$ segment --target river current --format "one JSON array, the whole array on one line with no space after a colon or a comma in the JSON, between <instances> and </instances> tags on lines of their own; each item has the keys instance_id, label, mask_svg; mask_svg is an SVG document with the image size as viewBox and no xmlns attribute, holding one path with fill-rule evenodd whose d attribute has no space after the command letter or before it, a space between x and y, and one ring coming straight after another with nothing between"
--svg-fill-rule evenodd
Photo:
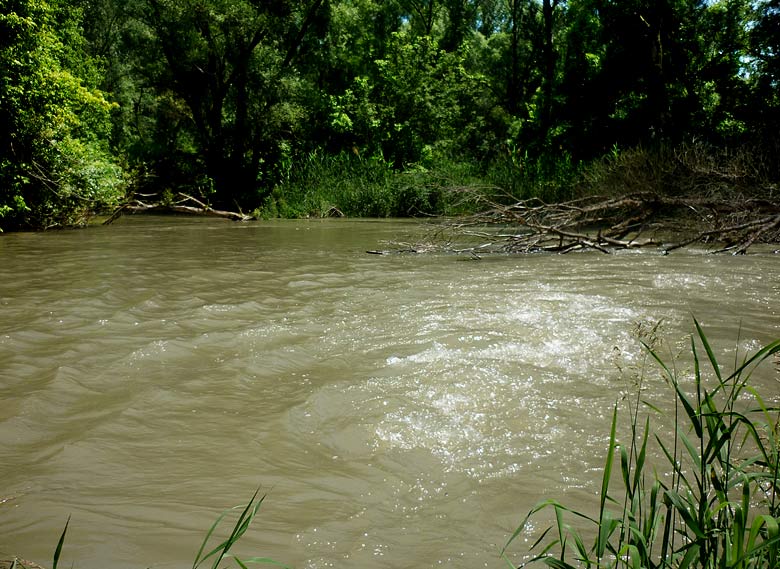
<instances>
[{"instance_id":1,"label":"river current","mask_svg":"<svg viewBox=\"0 0 780 569\"><path fill-rule=\"evenodd\" d=\"M67 518L71 516L61 564L82 569L174 568L190 566L209 526L225 508L247 502L257 488L268 497L235 553L273 558L298 569L345 568L504 567L498 551L527 511L541 499L555 498L585 510L597 502L612 406L633 388L644 354L636 338L638 324L660 321L665 353L684 351L697 317L724 363L780 337L780 255L759 248L743 257L709 255L699 249L664 256L649 251L629 253L472 257L440 254L368 255L367 250L390 248L384 241L411 239L421 231L417 223L373 220L276 221L241 224L204 219L140 217L83 231L0 235L0 559L18 555L48 565ZM651 364L645 375L646 398L668 402L670 394ZM780 402L776 371L770 366L756 375L756 385L771 401ZM529 543L520 539L510 555L520 561Z\"/></svg>"}]
</instances>

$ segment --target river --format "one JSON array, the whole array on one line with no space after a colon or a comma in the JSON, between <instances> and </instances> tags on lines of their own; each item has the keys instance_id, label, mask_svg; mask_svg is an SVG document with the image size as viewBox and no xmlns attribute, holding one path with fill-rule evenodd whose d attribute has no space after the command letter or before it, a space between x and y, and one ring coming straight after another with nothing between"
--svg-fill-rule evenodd
<instances>
[{"instance_id":1,"label":"river","mask_svg":"<svg viewBox=\"0 0 780 569\"><path fill-rule=\"evenodd\" d=\"M67 517L71 517L61 565L87 569L175 568L191 565L203 537L221 510L247 501L258 486L267 497L236 553L271 557L297 568L450 568L505 567L497 552L526 512L540 499L553 497L585 509L597 499L612 407L621 394L633 392L632 371L644 357L633 332L638 322L663 320L662 332L673 352L685 346L694 315L702 322L717 353L729 362L735 347L748 352L780 336L780 255L759 248L742 257L708 255L694 249L664 256L648 251L631 253L470 257L439 254L378 256L365 253L420 231L414 222L359 220L272 221L243 224L204 219L137 217L83 231L0 235L0 559L18 555L48 565ZM778 401L777 374L770 369L755 379L770 401ZM654 372L647 374L647 397L670 398ZM513 546L512 557L520 560L526 541Z\"/></svg>"}]
</instances>

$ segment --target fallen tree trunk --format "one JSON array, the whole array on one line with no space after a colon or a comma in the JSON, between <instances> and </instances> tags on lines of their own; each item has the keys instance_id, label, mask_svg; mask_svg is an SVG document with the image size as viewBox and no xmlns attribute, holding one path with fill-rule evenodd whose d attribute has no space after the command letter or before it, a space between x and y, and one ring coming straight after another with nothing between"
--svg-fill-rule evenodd
<instances>
[{"instance_id":1,"label":"fallen tree trunk","mask_svg":"<svg viewBox=\"0 0 780 569\"><path fill-rule=\"evenodd\" d=\"M203 215L223 218L235 221L247 221L254 218L241 212L236 212L214 209L206 203L186 194L178 193L175 201L153 201L149 202L136 198L123 204L114 210L110 216L102 224L107 226L125 213L180 213L192 215ZM142 198L156 197L156 194L138 196Z\"/></svg>"}]
</instances>

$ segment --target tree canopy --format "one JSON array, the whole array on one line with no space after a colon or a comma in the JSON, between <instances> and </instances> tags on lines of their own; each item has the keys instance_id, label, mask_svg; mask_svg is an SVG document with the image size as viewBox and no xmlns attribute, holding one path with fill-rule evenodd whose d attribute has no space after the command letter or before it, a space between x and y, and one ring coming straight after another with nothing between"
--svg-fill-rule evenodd
<instances>
[{"instance_id":1,"label":"tree canopy","mask_svg":"<svg viewBox=\"0 0 780 569\"><path fill-rule=\"evenodd\" d=\"M572 175L623 151L698 143L722 150L749 147L764 157L765 189L779 180L780 114L780 1L769 0L255 0L0 0L0 229L76 226L90 214L140 194L174 195L178 192L232 210L282 212L288 200L311 191L312 167L360 173L361 184L386 184L397 197L417 183L419 193L370 210L392 215L436 209L435 188L444 183L430 172L445 172L454 185L478 179L517 198L564 199ZM401 172L418 177L428 171L428 178L393 178Z\"/></svg>"}]
</instances>

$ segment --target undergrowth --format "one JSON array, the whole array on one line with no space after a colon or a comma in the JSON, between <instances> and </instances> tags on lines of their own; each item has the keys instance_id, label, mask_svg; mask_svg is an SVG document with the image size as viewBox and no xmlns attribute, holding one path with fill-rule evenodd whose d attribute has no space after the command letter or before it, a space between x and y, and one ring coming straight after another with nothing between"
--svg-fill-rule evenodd
<instances>
[{"instance_id":1,"label":"undergrowth","mask_svg":"<svg viewBox=\"0 0 780 569\"><path fill-rule=\"evenodd\" d=\"M549 159L533 159L515 149L508 149L506 153L482 164L473 158L433 154L419 163L411 164L400 170L380 156L365 157L353 152L342 152L336 155L315 151L283 165L279 182L254 215L262 218L345 217L405 217L450 216L475 213L485 207L485 200L510 202L535 196L546 201L558 201L570 197L577 170L568 157Z\"/></svg>"}]
</instances>

